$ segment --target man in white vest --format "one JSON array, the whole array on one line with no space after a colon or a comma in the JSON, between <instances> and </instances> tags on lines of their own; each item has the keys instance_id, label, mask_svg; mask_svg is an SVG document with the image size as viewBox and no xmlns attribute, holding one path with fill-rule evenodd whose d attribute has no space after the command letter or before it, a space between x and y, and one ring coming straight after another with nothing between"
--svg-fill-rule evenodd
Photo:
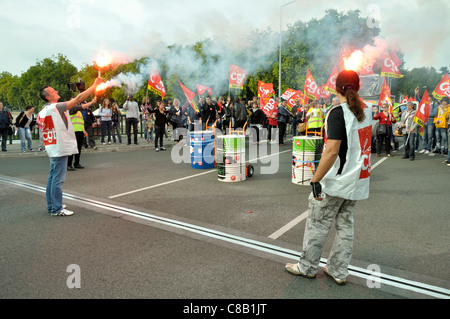
<instances>
[{"instance_id":1,"label":"man in white vest","mask_svg":"<svg viewBox=\"0 0 450 319\"><path fill-rule=\"evenodd\" d=\"M78 153L76 137L73 128L68 111L89 97L94 91L98 85L102 82L101 78L97 78L92 86L74 98L67 102L58 102L60 98L56 90L48 86L41 89L40 96L47 103L43 108L39 114L41 120L42 130L46 150L50 160L50 167L46 191L47 211L53 216L68 216L73 215L73 212L68 210L63 206L62 201L63 194L62 187L67 170L68 156Z\"/></svg>"},{"instance_id":2,"label":"man in white vest","mask_svg":"<svg viewBox=\"0 0 450 319\"><path fill-rule=\"evenodd\" d=\"M352 254L354 234L353 227L353 219L356 201L369 198L371 142L372 131L371 120L371 108L361 101L358 94L360 87L359 77L355 71L342 71L338 76L336 82L336 89L341 104L334 106L328 113L325 124L326 138L323 154L316 172L311 182L312 192L309 198L309 211L303 241L303 250L298 264L286 264L286 270L291 273L309 278L315 278L318 268L323 248L328 236L329 230L334 220L336 227L336 238L325 267L324 272L335 280L338 285L345 285L348 274L348 267Z\"/></svg>"}]
</instances>

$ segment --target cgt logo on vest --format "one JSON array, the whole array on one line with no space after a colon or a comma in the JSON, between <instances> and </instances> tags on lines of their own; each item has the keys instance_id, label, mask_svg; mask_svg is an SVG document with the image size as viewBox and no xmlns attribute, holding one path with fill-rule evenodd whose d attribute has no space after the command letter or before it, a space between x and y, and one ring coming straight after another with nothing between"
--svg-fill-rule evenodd
<instances>
[{"instance_id":1,"label":"cgt logo on vest","mask_svg":"<svg viewBox=\"0 0 450 319\"><path fill-rule=\"evenodd\" d=\"M57 141L56 134L56 132L52 117L50 116L46 116L42 122L42 131L44 142L46 146L51 145L56 145Z\"/></svg>"},{"instance_id":2,"label":"cgt logo on vest","mask_svg":"<svg viewBox=\"0 0 450 319\"><path fill-rule=\"evenodd\" d=\"M368 127L363 128L358 131L359 135L361 150L361 155L363 162L359 179L365 179L370 177L370 170L371 168L370 161L372 137L372 126L368 126Z\"/></svg>"}]
</instances>

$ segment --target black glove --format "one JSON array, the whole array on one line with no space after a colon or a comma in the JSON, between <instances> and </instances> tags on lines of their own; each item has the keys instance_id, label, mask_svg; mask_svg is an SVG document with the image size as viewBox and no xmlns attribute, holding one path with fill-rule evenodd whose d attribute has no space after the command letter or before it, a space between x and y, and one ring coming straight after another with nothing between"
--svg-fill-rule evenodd
<instances>
[{"instance_id":1,"label":"black glove","mask_svg":"<svg viewBox=\"0 0 450 319\"><path fill-rule=\"evenodd\" d=\"M320 197L320 193L322 192L322 188L320 183L318 182L311 182L310 185L312 186L312 190L314 198L316 198Z\"/></svg>"}]
</instances>

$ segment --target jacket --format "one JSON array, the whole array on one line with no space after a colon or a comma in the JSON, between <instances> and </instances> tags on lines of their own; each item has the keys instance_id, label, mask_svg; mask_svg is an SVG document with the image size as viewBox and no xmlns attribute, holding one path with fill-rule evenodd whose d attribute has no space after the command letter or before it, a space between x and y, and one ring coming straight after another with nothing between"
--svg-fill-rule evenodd
<instances>
[{"instance_id":1,"label":"jacket","mask_svg":"<svg viewBox=\"0 0 450 319\"><path fill-rule=\"evenodd\" d=\"M437 129L438 128L443 128L447 129L448 128L448 124L450 109L450 107L446 107L445 109L441 107L439 107L437 113L437 114L434 118L433 124L434 123Z\"/></svg>"},{"instance_id":2,"label":"jacket","mask_svg":"<svg viewBox=\"0 0 450 319\"><path fill-rule=\"evenodd\" d=\"M409 134L411 129L413 129L413 133L417 133L417 129L419 125L415 122L413 121L415 116L416 111L414 110L409 111L411 112L406 111L402 114L400 122L399 122L401 125L402 127L404 123L407 126L403 127L402 128L402 134Z\"/></svg>"}]
</instances>

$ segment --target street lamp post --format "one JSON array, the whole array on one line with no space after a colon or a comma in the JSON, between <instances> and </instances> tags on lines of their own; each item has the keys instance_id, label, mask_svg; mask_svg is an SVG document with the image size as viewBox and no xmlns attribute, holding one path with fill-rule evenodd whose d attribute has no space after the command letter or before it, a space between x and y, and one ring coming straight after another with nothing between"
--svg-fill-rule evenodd
<instances>
[{"instance_id":1,"label":"street lamp post","mask_svg":"<svg viewBox=\"0 0 450 319\"><path fill-rule=\"evenodd\" d=\"M280 34L279 53L279 96L277 97L281 98L281 70L282 56L281 58L282 52L281 53L282 49L282 8L294 2L296 2L296 0L295 0L280 6Z\"/></svg>"}]
</instances>

